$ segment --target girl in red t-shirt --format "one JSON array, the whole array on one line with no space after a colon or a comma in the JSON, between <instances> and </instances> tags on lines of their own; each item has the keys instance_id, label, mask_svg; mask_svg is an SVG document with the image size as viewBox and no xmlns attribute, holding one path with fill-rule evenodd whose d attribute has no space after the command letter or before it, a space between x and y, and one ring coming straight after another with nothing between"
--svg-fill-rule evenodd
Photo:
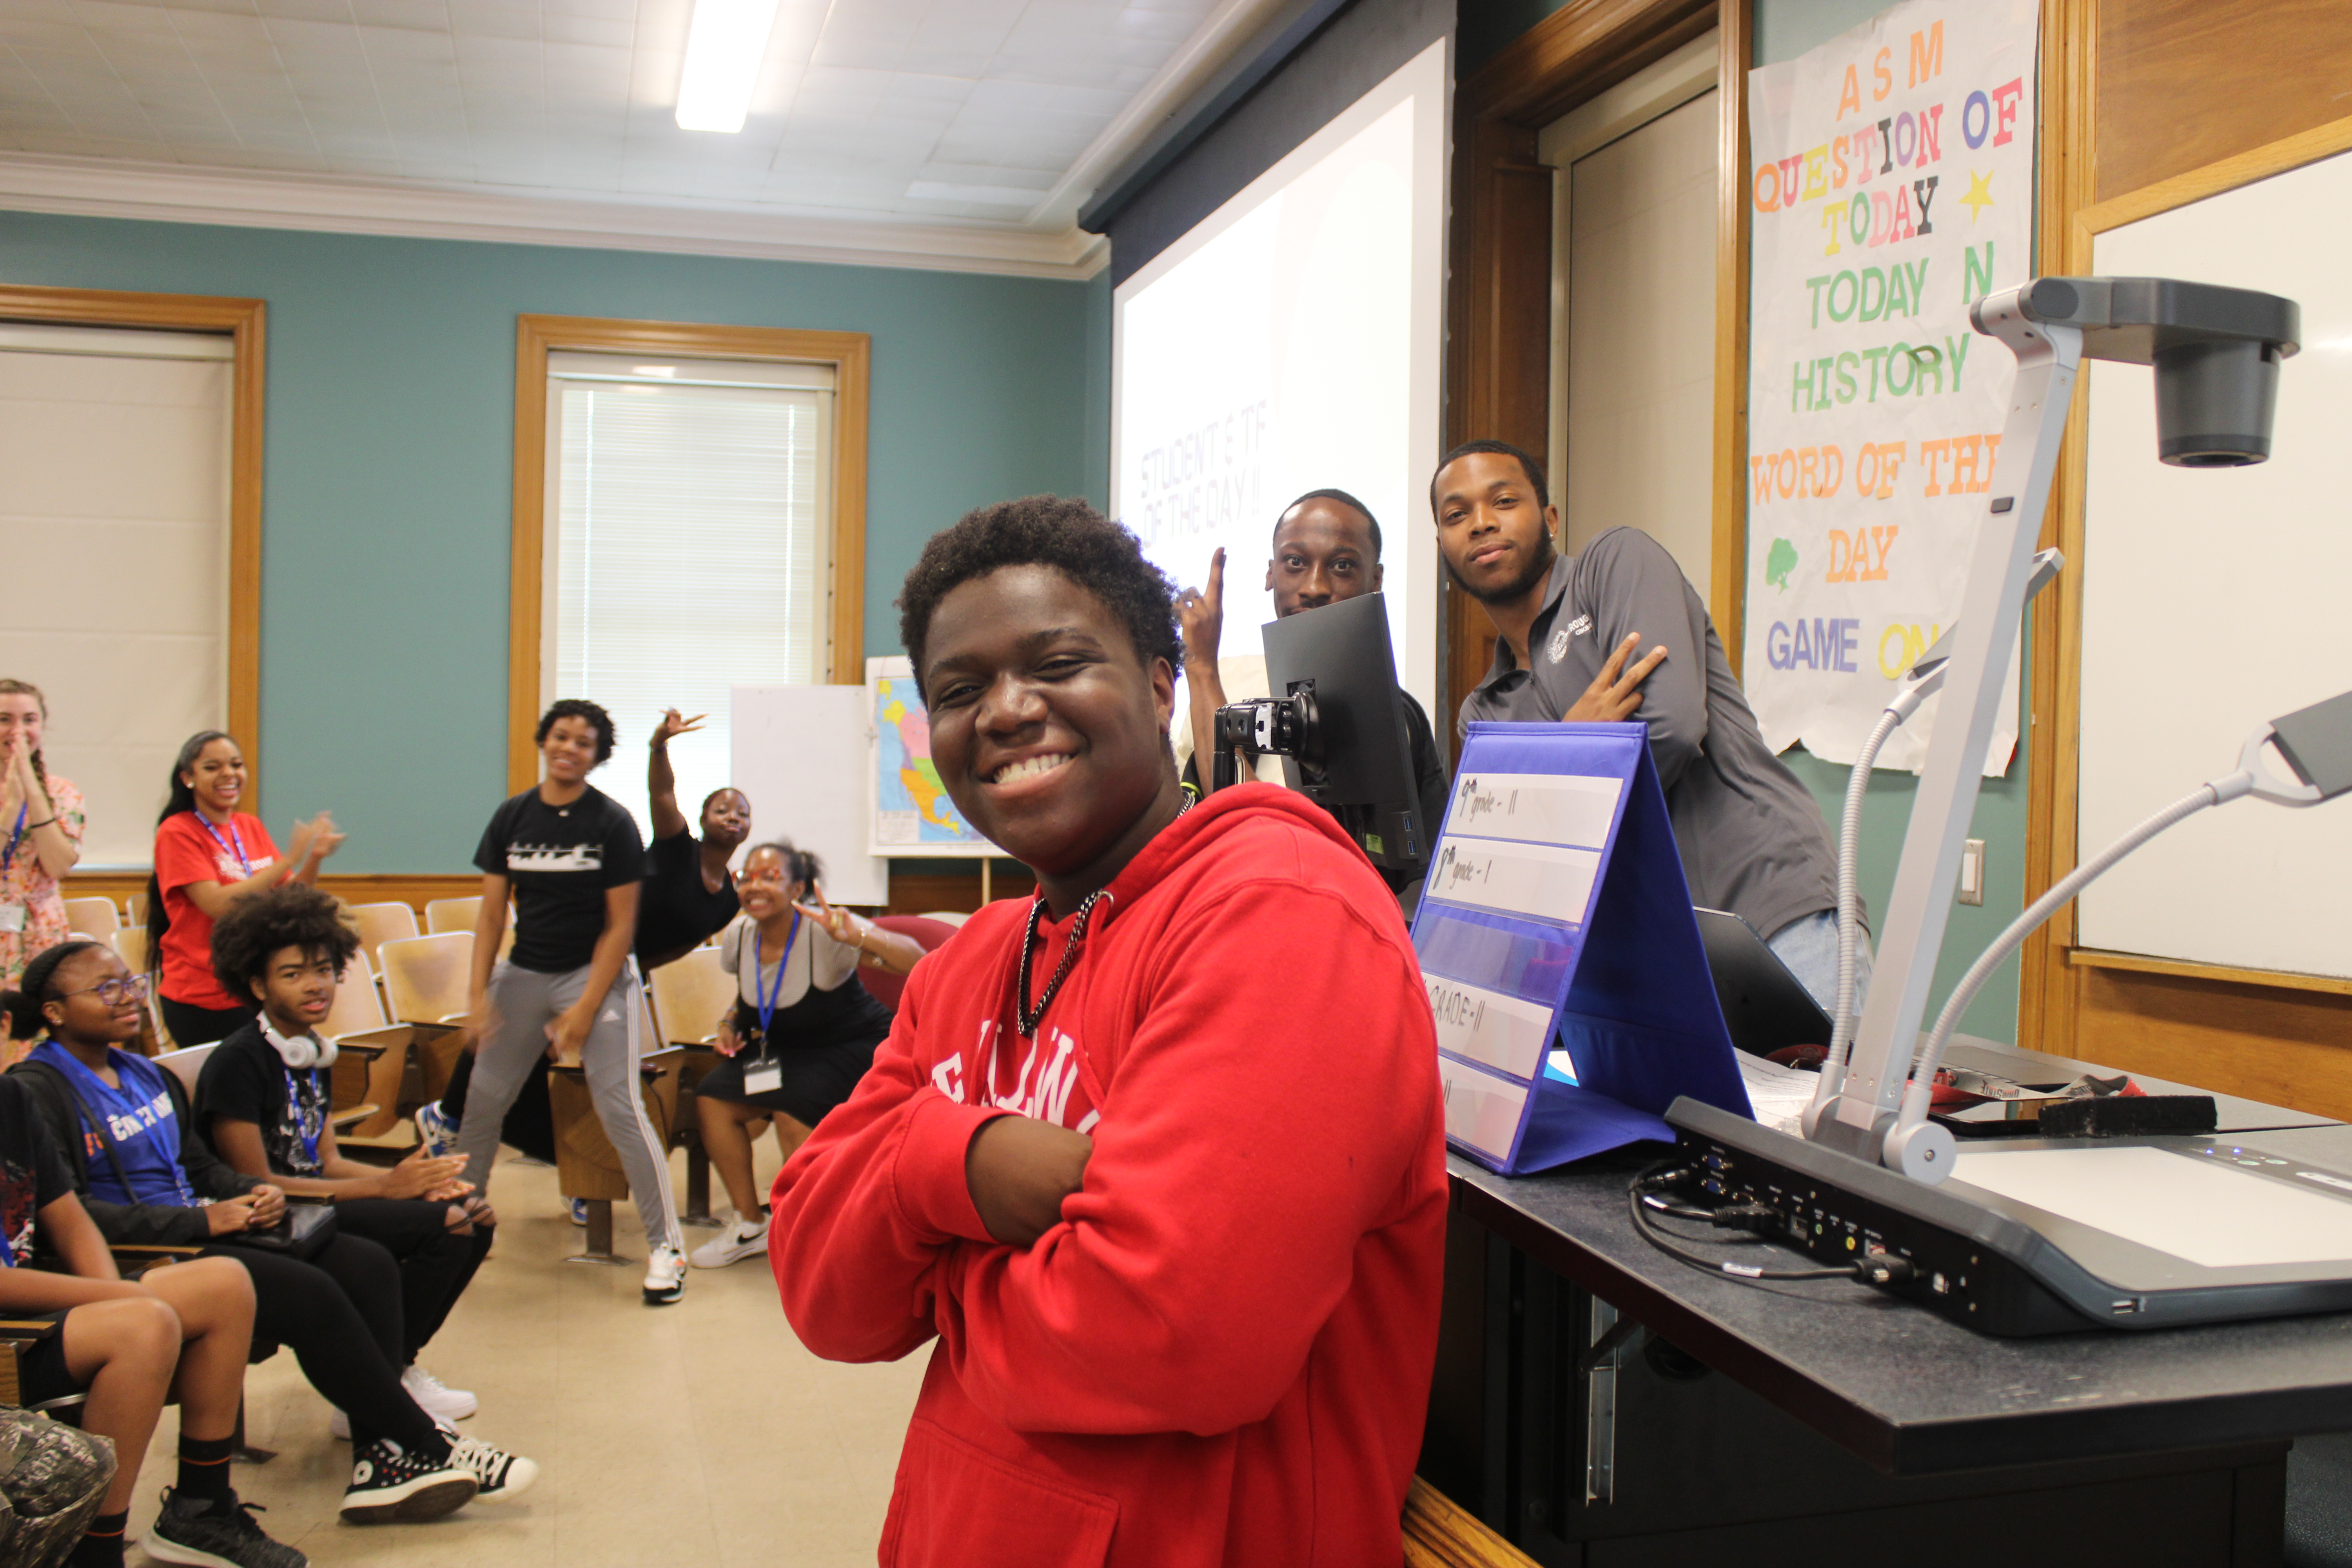
<instances>
[{"instance_id":1,"label":"girl in red t-shirt","mask_svg":"<svg viewBox=\"0 0 2352 1568\"><path fill-rule=\"evenodd\" d=\"M237 742L222 731L205 731L188 738L175 763L169 800L158 822L148 898L150 948L160 968L159 997L163 1021L176 1046L184 1047L224 1039L254 1015L254 1003L224 991L211 971L210 942L215 921L236 898L288 881L315 883L320 862L344 840L327 812L295 826L289 849L281 856L259 818L236 810L249 783L247 766Z\"/></svg>"}]
</instances>

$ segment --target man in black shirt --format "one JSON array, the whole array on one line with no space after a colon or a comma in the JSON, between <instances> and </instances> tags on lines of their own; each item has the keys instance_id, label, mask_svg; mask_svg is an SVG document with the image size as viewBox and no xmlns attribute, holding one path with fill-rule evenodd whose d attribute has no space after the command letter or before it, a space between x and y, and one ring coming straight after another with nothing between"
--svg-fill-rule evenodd
<instances>
[{"instance_id":1,"label":"man in black shirt","mask_svg":"<svg viewBox=\"0 0 2352 1568\"><path fill-rule=\"evenodd\" d=\"M748 798L730 785L715 790L702 802L698 842L677 803L675 776L667 748L670 739L698 731L705 715L687 719L675 708L667 710L649 743L648 790L653 832L638 915L636 952L641 970L648 971L677 959L728 925L740 910L729 861L748 835L751 815Z\"/></svg>"},{"instance_id":2,"label":"man in black shirt","mask_svg":"<svg viewBox=\"0 0 2352 1568\"><path fill-rule=\"evenodd\" d=\"M1380 528L1364 503L1341 489L1318 489L1297 499L1276 520L1265 582L1279 618L1381 590ZM1214 742L1214 712L1229 701L1217 660L1222 630L1224 552L1213 553L1206 588L1181 591L1174 604L1180 626L1193 755L1183 778L1200 795L1212 788L1211 775L1201 773L1198 759ZM1402 687L1412 765L1421 803L1423 841L1433 839L1448 806L1449 774L1424 710ZM1384 868L1381 874L1400 894L1415 879Z\"/></svg>"}]
</instances>

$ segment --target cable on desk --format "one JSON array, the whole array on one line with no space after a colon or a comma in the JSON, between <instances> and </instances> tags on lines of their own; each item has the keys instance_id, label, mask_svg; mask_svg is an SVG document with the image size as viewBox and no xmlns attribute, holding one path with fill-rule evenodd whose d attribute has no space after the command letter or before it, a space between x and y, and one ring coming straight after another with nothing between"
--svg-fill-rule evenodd
<instances>
[{"instance_id":1,"label":"cable on desk","mask_svg":"<svg viewBox=\"0 0 2352 1568\"><path fill-rule=\"evenodd\" d=\"M1636 1231L1648 1244L1687 1266L1715 1277L1730 1279L1742 1283L1834 1279L1884 1286L1900 1283L1910 1278L1911 1268L1907 1260L1875 1252L1852 1265L1796 1269L1769 1269L1709 1257L1682 1245L1685 1240L1657 1226L1648 1212L1656 1190L1673 1177L1662 1178L1671 1162L1661 1162L1636 1176L1628 1187L1629 1215ZM1657 1206L1676 1217L1703 1218L1711 1224L1717 1223L1717 1211L1657 1203ZM1744 1211L1755 1205L1738 1205L1741 1211L1729 1224L1752 1230L1752 1215ZM1674 1177L1685 1177L1692 1172L1674 1172Z\"/></svg>"}]
</instances>

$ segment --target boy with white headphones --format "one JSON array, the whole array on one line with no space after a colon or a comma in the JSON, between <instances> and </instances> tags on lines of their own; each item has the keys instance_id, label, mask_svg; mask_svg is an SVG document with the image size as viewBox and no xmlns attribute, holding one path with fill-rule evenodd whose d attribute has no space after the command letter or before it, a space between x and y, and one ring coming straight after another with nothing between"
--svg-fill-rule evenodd
<instances>
[{"instance_id":1,"label":"boy with white headphones","mask_svg":"<svg viewBox=\"0 0 2352 1568\"><path fill-rule=\"evenodd\" d=\"M360 944L334 899L313 887L288 884L241 899L215 924L211 947L215 977L229 993L257 998L261 1014L216 1047L202 1070L195 1097L195 1124L223 1161L243 1173L266 1179L290 1195L333 1197L339 1229L379 1242L400 1265L404 1329L403 1384L426 1412L449 1421L472 1416L478 1404L471 1392L448 1388L415 1362L469 1282L493 1241L496 1215L461 1177L462 1157L432 1158L423 1148L389 1169L349 1160L338 1151L331 1117L331 1073L337 1046L316 1032L331 1009L341 973Z\"/></svg>"}]
</instances>

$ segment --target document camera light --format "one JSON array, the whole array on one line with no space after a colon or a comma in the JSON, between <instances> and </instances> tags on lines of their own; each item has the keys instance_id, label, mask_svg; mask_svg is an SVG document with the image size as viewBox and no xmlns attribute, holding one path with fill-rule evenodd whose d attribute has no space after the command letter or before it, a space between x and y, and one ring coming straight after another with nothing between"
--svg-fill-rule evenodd
<instances>
[{"instance_id":1,"label":"document camera light","mask_svg":"<svg viewBox=\"0 0 2352 1568\"><path fill-rule=\"evenodd\" d=\"M2242 466L2264 461L2270 454L2280 361L2299 350L2299 308L2291 300L2251 290L2163 279L2042 278L2011 291L1987 296L1971 308L1971 322L1985 332L2013 296L2013 310L2026 321L2080 329L2084 358L2150 364L2155 372L2159 459L2168 465L2195 468Z\"/></svg>"}]
</instances>

